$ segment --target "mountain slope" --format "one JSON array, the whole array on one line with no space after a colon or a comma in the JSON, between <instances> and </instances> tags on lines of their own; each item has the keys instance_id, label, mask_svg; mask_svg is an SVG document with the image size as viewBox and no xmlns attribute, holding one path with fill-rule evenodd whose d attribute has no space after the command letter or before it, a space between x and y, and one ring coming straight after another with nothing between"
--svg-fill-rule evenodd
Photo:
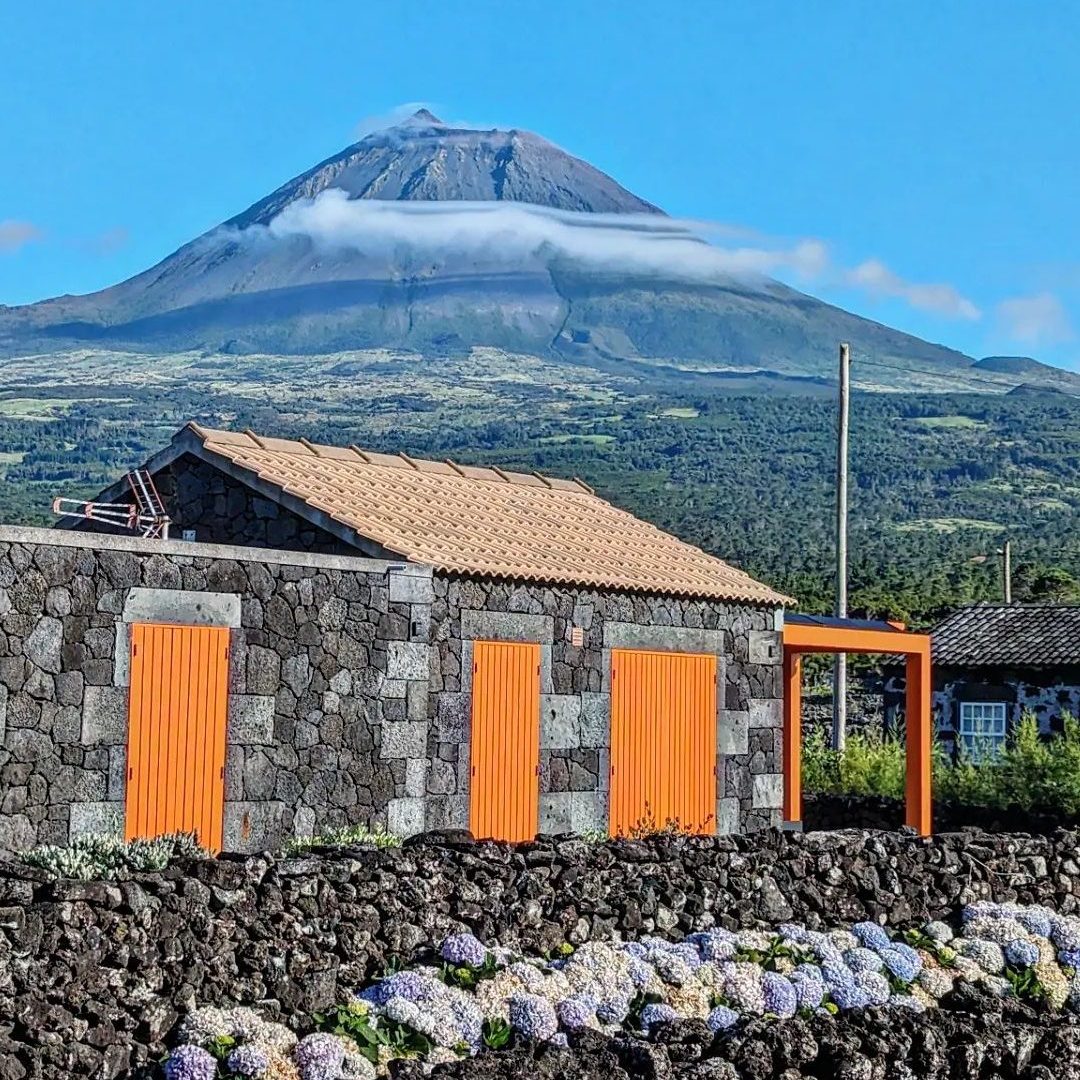
<instances>
[{"instance_id":1,"label":"mountain slope","mask_svg":"<svg viewBox=\"0 0 1080 1080\"><path fill-rule=\"evenodd\" d=\"M0 308L0 353L42 352L89 345L149 352L197 349L289 355L392 346L435 356L483 346L607 365L623 359L713 369L769 370L791 375L832 375L836 341L850 339L857 354L924 375L876 370L863 385L947 389L971 385L972 358L848 313L770 280L682 272L682 261L711 251L657 209L590 165L529 132L452 128L423 109L403 124L365 137L130 280L88 296L67 296L19 308ZM992 376L1004 389L1034 377L1003 372ZM609 253L598 263L592 247Z\"/></svg>"}]
</instances>

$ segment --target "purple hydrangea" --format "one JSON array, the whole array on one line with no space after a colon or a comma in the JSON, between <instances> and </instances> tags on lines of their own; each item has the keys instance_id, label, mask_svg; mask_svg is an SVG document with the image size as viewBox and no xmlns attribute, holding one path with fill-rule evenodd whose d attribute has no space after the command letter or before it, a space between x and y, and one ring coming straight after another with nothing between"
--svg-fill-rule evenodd
<instances>
[{"instance_id":1,"label":"purple hydrangea","mask_svg":"<svg viewBox=\"0 0 1080 1080\"><path fill-rule=\"evenodd\" d=\"M1004 948L1005 957L1007 962L1016 967L1031 967L1039 961L1040 955L1037 945L1027 940L1016 939L1007 943Z\"/></svg>"},{"instance_id":2,"label":"purple hydrangea","mask_svg":"<svg viewBox=\"0 0 1080 1080\"><path fill-rule=\"evenodd\" d=\"M243 1045L232 1050L227 1059L227 1065L229 1072L241 1077L245 1077L251 1080L259 1080L268 1070L270 1062L267 1054L261 1047L254 1045Z\"/></svg>"},{"instance_id":3,"label":"purple hydrangea","mask_svg":"<svg viewBox=\"0 0 1080 1080\"><path fill-rule=\"evenodd\" d=\"M464 996L455 995L450 1004L450 1010L456 1021L465 1042L471 1047L477 1047L481 1044L484 1018L481 1011L474 1001Z\"/></svg>"},{"instance_id":4,"label":"purple hydrangea","mask_svg":"<svg viewBox=\"0 0 1080 1080\"><path fill-rule=\"evenodd\" d=\"M1074 969L1080 971L1080 950L1067 950L1059 952L1058 957L1059 963L1063 965Z\"/></svg>"},{"instance_id":5,"label":"purple hydrangea","mask_svg":"<svg viewBox=\"0 0 1080 1080\"><path fill-rule=\"evenodd\" d=\"M1051 938L1060 951L1073 952L1080 951L1080 920L1064 917L1055 917Z\"/></svg>"},{"instance_id":6,"label":"purple hydrangea","mask_svg":"<svg viewBox=\"0 0 1080 1080\"><path fill-rule=\"evenodd\" d=\"M447 937L441 947L440 952L441 958L453 965L474 968L482 967L487 960L487 949L472 933L461 933Z\"/></svg>"},{"instance_id":7,"label":"purple hydrangea","mask_svg":"<svg viewBox=\"0 0 1080 1080\"><path fill-rule=\"evenodd\" d=\"M789 1018L795 1015L798 1007L797 993L790 980L783 975L766 971L762 977L762 985L764 1008L766 1012L781 1018Z\"/></svg>"},{"instance_id":8,"label":"purple hydrangea","mask_svg":"<svg viewBox=\"0 0 1080 1080\"><path fill-rule=\"evenodd\" d=\"M629 1000L624 997L616 996L611 996L599 1002L596 1008L597 1017L603 1024L621 1024L626 1018L629 1012L630 1004Z\"/></svg>"},{"instance_id":9,"label":"purple hydrangea","mask_svg":"<svg viewBox=\"0 0 1080 1080\"><path fill-rule=\"evenodd\" d=\"M675 1009L669 1005L661 1003L651 1003L644 1006L641 1012L641 1024L646 1033L653 1025L673 1023L681 1018Z\"/></svg>"},{"instance_id":10,"label":"purple hydrangea","mask_svg":"<svg viewBox=\"0 0 1080 1080\"><path fill-rule=\"evenodd\" d=\"M796 970L789 978L794 986L799 1007L814 1010L821 1006L827 991L826 985L823 979L819 977L814 977Z\"/></svg>"},{"instance_id":11,"label":"purple hydrangea","mask_svg":"<svg viewBox=\"0 0 1080 1080\"><path fill-rule=\"evenodd\" d=\"M713 1032L725 1031L731 1028L738 1022L739 1016L734 1010L722 1005L718 1005L711 1010L706 1020L708 1026Z\"/></svg>"},{"instance_id":12,"label":"purple hydrangea","mask_svg":"<svg viewBox=\"0 0 1080 1080\"><path fill-rule=\"evenodd\" d=\"M839 988L854 989L854 973L842 962L838 962L830 959L822 962L821 969L822 976L830 991L834 991Z\"/></svg>"},{"instance_id":13,"label":"purple hydrangea","mask_svg":"<svg viewBox=\"0 0 1080 1080\"><path fill-rule=\"evenodd\" d=\"M632 958L643 959L648 956L649 948L639 941L632 941L624 944L622 950Z\"/></svg>"},{"instance_id":14,"label":"purple hydrangea","mask_svg":"<svg viewBox=\"0 0 1080 1080\"><path fill-rule=\"evenodd\" d=\"M345 1052L343 1044L335 1035L325 1032L317 1032L304 1037L293 1052L293 1056L302 1080L338 1080L344 1062Z\"/></svg>"},{"instance_id":15,"label":"purple hydrangea","mask_svg":"<svg viewBox=\"0 0 1080 1080\"><path fill-rule=\"evenodd\" d=\"M415 1003L432 1001L442 991L442 984L430 976L414 971L399 971L381 981L379 985L383 990L383 1004L392 997L400 997Z\"/></svg>"},{"instance_id":16,"label":"purple hydrangea","mask_svg":"<svg viewBox=\"0 0 1080 1080\"><path fill-rule=\"evenodd\" d=\"M852 930L865 947L878 951L891 947L892 942L885 930L878 923L867 921L854 924Z\"/></svg>"},{"instance_id":17,"label":"purple hydrangea","mask_svg":"<svg viewBox=\"0 0 1080 1080\"><path fill-rule=\"evenodd\" d=\"M628 973L635 987L642 989L649 985L654 975L654 971L645 961L635 958L631 958L628 963Z\"/></svg>"},{"instance_id":18,"label":"purple hydrangea","mask_svg":"<svg viewBox=\"0 0 1080 1080\"><path fill-rule=\"evenodd\" d=\"M557 1007L557 1016L561 1025L570 1030L575 1030L589 1025L595 1017L596 1006L594 1000L585 995L576 995L560 1002Z\"/></svg>"},{"instance_id":19,"label":"purple hydrangea","mask_svg":"<svg viewBox=\"0 0 1080 1080\"><path fill-rule=\"evenodd\" d=\"M164 1070L167 1080L214 1080L217 1073L217 1061L209 1052L197 1046L186 1044L174 1049L165 1063Z\"/></svg>"},{"instance_id":20,"label":"purple hydrangea","mask_svg":"<svg viewBox=\"0 0 1080 1080\"><path fill-rule=\"evenodd\" d=\"M558 1030L558 1020L553 1005L546 999L534 994L516 994L511 999L509 1005L510 1025L526 1039L539 1042L549 1040Z\"/></svg>"}]
</instances>

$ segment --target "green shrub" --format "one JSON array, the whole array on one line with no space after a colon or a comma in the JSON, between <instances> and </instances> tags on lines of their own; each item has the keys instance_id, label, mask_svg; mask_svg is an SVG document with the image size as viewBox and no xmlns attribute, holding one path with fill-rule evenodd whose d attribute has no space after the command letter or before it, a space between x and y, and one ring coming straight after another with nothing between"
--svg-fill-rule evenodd
<instances>
[{"instance_id":1,"label":"green shrub","mask_svg":"<svg viewBox=\"0 0 1080 1080\"><path fill-rule=\"evenodd\" d=\"M401 838L389 832L383 827L378 825L373 828L362 824L334 829L315 836L289 839L284 848L288 854L297 854L319 847L346 847L362 845L372 845L378 848L400 847Z\"/></svg>"},{"instance_id":2,"label":"green shrub","mask_svg":"<svg viewBox=\"0 0 1080 1080\"><path fill-rule=\"evenodd\" d=\"M1065 714L1062 732L1048 740L1040 737L1037 718L1026 713L1015 726L1005 747L995 753L974 757L962 749L953 761L936 739L933 751L933 779L935 800L997 809L1048 810L1067 816L1080 816L1080 720ZM872 795L903 799L905 788L905 749L903 736L869 731L849 734L843 754L831 749L825 732L817 730L806 740L803 756L803 785L805 791L826 794Z\"/></svg>"},{"instance_id":3,"label":"green shrub","mask_svg":"<svg viewBox=\"0 0 1080 1080\"><path fill-rule=\"evenodd\" d=\"M151 840L126 841L115 835L91 835L78 838L67 846L43 845L18 855L25 864L41 868L57 878L85 880L109 880L135 872L162 870L175 858L209 857L192 834L171 834Z\"/></svg>"}]
</instances>

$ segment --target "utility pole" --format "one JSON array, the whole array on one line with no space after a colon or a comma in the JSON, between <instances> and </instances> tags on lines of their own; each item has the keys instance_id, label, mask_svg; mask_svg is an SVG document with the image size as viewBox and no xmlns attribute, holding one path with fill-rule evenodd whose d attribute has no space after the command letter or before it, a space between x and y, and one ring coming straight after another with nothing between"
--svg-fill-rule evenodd
<instances>
[{"instance_id":1,"label":"utility pole","mask_svg":"<svg viewBox=\"0 0 1080 1080\"><path fill-rule=\"evenodd\" d=\"M1002 558L1003 588L1004 602L1009 605L1012 601L1011 586L1011 541L1006 539L1000 552Z\"/></svg>"},{"instance_id":2,"label":"utility pole","mask_svg":"<svg viewBox=\"0 0 1080 1080\"><path fill-rule=\"evenodd\" d=\"M850 381L850 351L848 343L841 343L839 350L839 392L837 434L836 517L836 617L843 618L847 617L847 508ZM832 744L834 749L841 751L845 748L847 719L846 698L847 681L846 655L841 653L834 657L833 712Z\"/></svg>"}]
</instances>

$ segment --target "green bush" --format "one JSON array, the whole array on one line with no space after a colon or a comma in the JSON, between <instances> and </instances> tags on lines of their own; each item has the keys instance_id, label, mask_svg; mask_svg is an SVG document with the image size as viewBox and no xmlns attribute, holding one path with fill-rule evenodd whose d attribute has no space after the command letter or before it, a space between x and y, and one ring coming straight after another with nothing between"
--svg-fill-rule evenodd
<instances>
[{"instance_id":1,"label":"green bush","mask_svg":"<svg viewBox=\"0 0 1080 1080\"><path fill-rule=\"evenodd\" d=\"M953 761L936 740L933 752L934 797L941 801L999 809L1051 810L1066 816L1080 816L1080 720L1065 714L1062 732L1047 740L1040 736L1036 717L1026 713L1010 734L1007 745L998 752L974 757L962 751ZM905 749L902 735L856 732L849 735L843 753L832 750L825 732L818 730L806 740L803 753L803 787L808 792L903 798L905 789Z\"/></svg>"},{"instance_id":2,"label":"green bush","mask_svg":"<svg viewBox=\"0 0 1080 1080\"><path fill-rule=\"evenodd\" d=\"M317 847L346 847L362 845L372 845L379 848L400 847L401 838L387 831L381 826L371 827L361 824L330 830L323 834L307 837L290 839L285 846L286 852L290 854L302 853Z\"/></svg>"},{"instance_id":3,"label":"green bush","mask_svg":"<svg viewBox=\"0 0 1080 1080\"><path fill-rule=\"evenodd\" d=\"M133 872L163 870L174 858L207 857L207 853L191 834L171 834L151 840L126 841L114 835L91 835L78 838L67 846L43 845L18 855L23 863L43 869L57 878L85 880L106 880L124 876Z\"/></svg>"}]
</instances>

